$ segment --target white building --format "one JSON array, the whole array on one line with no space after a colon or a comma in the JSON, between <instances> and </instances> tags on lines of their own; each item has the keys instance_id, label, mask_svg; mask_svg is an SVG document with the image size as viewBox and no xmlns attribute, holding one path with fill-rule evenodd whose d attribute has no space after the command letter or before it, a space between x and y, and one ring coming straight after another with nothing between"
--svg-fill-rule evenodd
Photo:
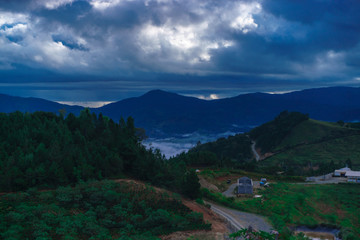
<instances>
[{"instance_id":1,"label":"white building","mask_svg":"<svg viewBox=\"0 0 360 240\"><path fill-rule=\"evenodd\" d=\"M337 177L346 177L348 182L360 183L360 171L352 171L350 168L346 167L334 171L334 176Z\"/></svg>"},{"instance_id":2,"label":"white building","mask_svg":"<svg viewBox=\"0 0 360 240\"><path fill-rule=\"evenodd\" d=\"M360 171L347 171L346 173L347 181L350 182L360 183Z\"/></svg>"},{"instance_id":3,"label":"white building","mask_svg":"<svg viewBox=\"0 0 360 240\"><path fill-rule=\"evenodd\" d=\"M351 171L351 169L347 167L343 168L342 168L334 171L334 176L337 177L346 177L346 173L350 171Z\"/></svg>"}]
</instances>

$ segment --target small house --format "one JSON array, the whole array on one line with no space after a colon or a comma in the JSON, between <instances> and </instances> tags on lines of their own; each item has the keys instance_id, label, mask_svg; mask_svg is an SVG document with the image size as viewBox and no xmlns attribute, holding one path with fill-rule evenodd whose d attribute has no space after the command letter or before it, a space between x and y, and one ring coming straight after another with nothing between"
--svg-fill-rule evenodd
<instances>
[{"instance_id":1,"label":"small house","mask_svg":"<svg viewBox=\"0 0 360 240\"><path fill-rule=\"evenodd\" d=\"M253 181L249 178L247 177L243 177L238 179L237 194L253 194Z\"/></svg>"}]
</instances>

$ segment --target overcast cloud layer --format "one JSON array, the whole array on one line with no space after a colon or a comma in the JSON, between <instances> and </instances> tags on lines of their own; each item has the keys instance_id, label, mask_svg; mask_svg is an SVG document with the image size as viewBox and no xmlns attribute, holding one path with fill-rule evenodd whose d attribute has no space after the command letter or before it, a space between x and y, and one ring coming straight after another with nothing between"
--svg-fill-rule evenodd
<instances>
[{"instance_id":1,"label":"overcast cloud layer","mask_svg":"<svg viewBox=\"0 0 360 240\"><path fill-rule=\"evenodd\" d=\"M337 1L327 0L293 0L229 0L225 1L205 0L188 1L180 0L90 0L86 1L68 0L0 0L0 92L14 95L39 97L59 101L112 101L141 94L152 89L162 89L209 99L256 91L277 92L324 86L360 86L360 0Z\"/></svg>"}]
</instances>

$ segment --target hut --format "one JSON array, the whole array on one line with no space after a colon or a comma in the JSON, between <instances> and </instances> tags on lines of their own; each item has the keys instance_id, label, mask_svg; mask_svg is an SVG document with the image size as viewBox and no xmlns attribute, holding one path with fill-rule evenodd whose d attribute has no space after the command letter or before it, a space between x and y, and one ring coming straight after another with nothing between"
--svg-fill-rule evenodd
<instances>
[{"instance_id":1,"label":"hut","mask_svg":"<svg viewBox=\"0 0 360 240\"><path fill-rule=\"evenodd\" d=\"M238 179L237 193L238 195L245 194L253 194L253 182L250 178L246 177L243 177Z\"/></svg>"}]
</instances>

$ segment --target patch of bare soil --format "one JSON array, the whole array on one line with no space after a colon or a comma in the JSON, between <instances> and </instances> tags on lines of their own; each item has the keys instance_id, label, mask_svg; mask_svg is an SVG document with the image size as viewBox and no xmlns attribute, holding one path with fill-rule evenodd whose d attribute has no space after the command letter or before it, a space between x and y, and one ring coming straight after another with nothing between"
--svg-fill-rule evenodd
<instances>
[{"instance_id":1,"label":"patch of bare soil","mask_svg":"<svg viewBox=\"0 0 360 240\"><path fill-rule=\"evenodd\" d=\"M225 233L229 230L228 229L226 226L226 223L212 211L208 208L204 206L198 204L192 201L187 200L183 200L183 204L195 212L199 212L203 214L204 220L206 222L210 222L212 225L212 231L216 232Z\"/></svg>"},{"instance_id":2,"label":"patch of bare soil","mask_svg":"<svg viewBox=\"0 0 360 240\"><path fill-rule=\"evenodd\" d=\"M211 183L206 180L201 176L199 176L199 182L201 186L201 187L209 189L211 191L220 192L219 188L215 185Z\"/></svg>"},{"instance_id":3,"label":"patch of bare soil","mask_svg":"<svg viewBox=\"0 0 360 240\"><path fill-rule=\"evenodd\" d=\"M269 153L266 153L262 155L260 155L260 160L263 160L274 155L275 154L271 152L267 152Z\"/></svg>"}]
</instances>

